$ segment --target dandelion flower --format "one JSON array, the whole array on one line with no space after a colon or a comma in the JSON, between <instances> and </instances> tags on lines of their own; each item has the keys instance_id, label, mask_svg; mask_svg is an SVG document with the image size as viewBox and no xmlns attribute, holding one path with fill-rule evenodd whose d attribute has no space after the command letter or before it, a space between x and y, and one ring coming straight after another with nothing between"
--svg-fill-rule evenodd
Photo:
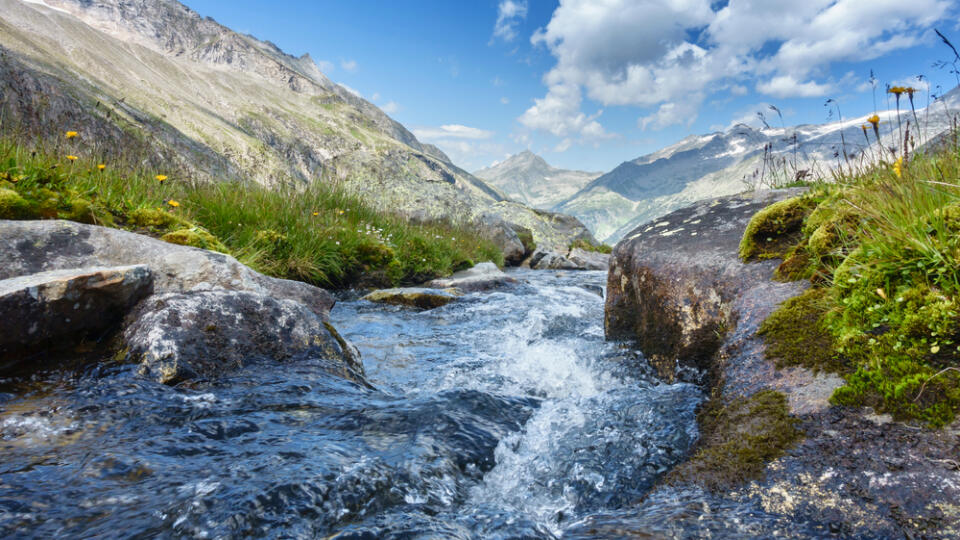
<instances>
[{"instance_id":1,"label":"dandelion flower","mask_svg":"<svg viewBox=\"0 0 960 540\"><path fill-rule=\"evenodd\" d=\"M175 208L180 206L180 203L175 200L171 199L172 200L168 200L167 203L168 205Z\"/></svg>"},{"instance_id":2,"label":"dandelion flower","mask_svg":"<svg viewBox=\"0 0 960 540\"><path fill-rule=\"evenodd\" d=\"M879 124L879 116L876 114L874 114L866 120L870 123L875 127Z\"/></svg>"},{"instance_id":3,"label":"dandelion flower","mask_svg":"<svg viewBox=\"0 0 960 540\"><path fill-rule=\"evenodd\" d=\"M78 157L73 155L68 155L67 154L66 159L70 161L74 161L78 159Z\"/></svg>"},{"instance_id":4,"label":"dandelion flower","mask_svg":"<svg viewBox=\"0 0 960 540\"><path fill-rule=\"evenodd\" d=\"M316 212L316 211L311 214L316 217L317 216L319 216L319 212Z\"/></svg>"},{"instance_id":5,"label":"dandelion flower","mask_svg":"<svg viewBox=\"0 0 960 540\"><path fill-rule=\"evenodd\" d=\"M903 162L903 158L901 155L896 161L893 166L894 171L898 178L902 178Z\"/></svg>"},{"instance_id":6,"label":"dandelion flower","mask_svg":"<svg viewBox=\"0 0 960 540\"><path fill-rule=\"evenodd\" d=\"M899 86L893 86L895 87L890 87L886 92L891 93L898 97L906 91L907 90L903 87Z\"/></svg>"},{"instance_id":7,"label":"dandelion flower","mask_svg":"<svg viewBox=\"0 0 960 540\"><path fill-rule=\"evenodd\" d=\"M97 167L98 170L101 171L105 170L106 166L105 164L98 164Z\"/></svg>"},{"instance_id":8,"label":"dandelion flower","mask_svg":"<svg viewBox=\"0 0 960 540\"><path fill-rule=\"evenodd\" d=\"M78 136L78 132L76 131L67 131L65 134L65 138L70 139L74 138Z\"/></svg>"},{"instance_id":9,"label":"dandelion flower","mask_svg":"<svg viewBox=\"0 0 960 540\"><path fill-rule=\"evenodd\" d=\"M155 176L155 178L158 182L162 183L168 178L166 177L168 176L159 174Z\"/></svg>"}]
</instances>

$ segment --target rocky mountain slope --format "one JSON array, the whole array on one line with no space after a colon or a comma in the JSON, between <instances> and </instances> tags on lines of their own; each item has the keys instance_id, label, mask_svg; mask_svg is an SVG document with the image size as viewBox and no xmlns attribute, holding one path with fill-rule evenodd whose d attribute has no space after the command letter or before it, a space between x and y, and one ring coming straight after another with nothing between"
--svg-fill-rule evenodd
<instances>
[{"instance_id":1,"label":"rocky mountain slope","mask_svg":"<svg viewBox=\"0 0 960 540\"><path fill-rule=\"evenodd\" d=\"M502 193L452 164L438 148L418 142L416 137L369 102L329 80L309 57L290 57L274 45L231 30L173 0L0 0L0 106L5 124L24 131L51 134L75 129L90 152L127 157L136 155L174 180L253 181L269 185L318 181L333 183L359 194L375 206L420 220L466 219L511 235L500 215ZM523 208L535 240L542 244L568 242L533 211Z\"/></svg>"},{"instance_id":2,"label":"rocky mountain slope","mask_svg":"<svg viewBox=\"0 0 960 540\"><path fill-rule=\"evenodd\" d=\"M725 131L700 136L694 135L656 152L623 163L612 171L596 179L572 196L556 205L554 210L575 215L600 239L613 244L639 225L696 201L789 182L799 173L829 178L831 169L838 166L855 167L880 159L891 161L890 152L879 148L868 115L824 124L758 129L740 123ZM960 112L960 90L955 89L925 109L917 109L915 119L905 95L901 100L898 123L897 110L879 112L879 129L883 148L900 148L906 127L909 121L911 137L918 146L950 127L953 116ZM867 134L861 128L868 125Z\"/></svg>"},{"instance_id":3,"label":"rocky mountain slope","mask_svg":"<svg viewBox=\"0 0 960 540\"><path fill-rule=\"evenodd\" d=\"M511 198L535 208L549 210L558 203L570 197L593 180L601 175L600 173L559 169L551 166L541 157L528 150L512 156L492 166L475 171L474 175L484 180Z\"/></svg>"}]
</instances>

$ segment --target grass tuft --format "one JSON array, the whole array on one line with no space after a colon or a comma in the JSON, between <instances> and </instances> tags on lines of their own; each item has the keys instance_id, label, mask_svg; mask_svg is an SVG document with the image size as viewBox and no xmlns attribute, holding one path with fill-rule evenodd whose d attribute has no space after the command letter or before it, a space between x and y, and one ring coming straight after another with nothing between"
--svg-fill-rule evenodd
<instances>
[{"instance_id":1,"label":"grass tuft","mask_svg":"<svg viewBox=\"0 0 960 540\"><path fill-rule=\"evenodd\" d=\"M226 252L265 274L336 288L411 284L446 275L485 260L503 266L502 252L493 244L479 237L469 225L444 223L413 224L401 216L375 211L353 195L318 181L306 186L266 187L254 184L221 183L200 185L176 176L174 172L142 169L133 159L127 163L104 163L74 139L59 142L25 141L10 136L0 139L0 219L65 219L127 229L181 244Z\"/></svg>"},{"instance_id":2,"label":"grass tuft","mask_svg":"<svg viewBox=\"0 0 960 540\"><path fill-rule=\"evenodd\" d=\"M914 154L909 158L836 174L836 184L821 184L806 197L815 205L804 217L777 275L789 279L810 279L815 289L781 306L763 325L772 358L842 373L848 383L836 391L832 399L837 404L870 406L901 419L917 419L935 427L951 423L960 409L960 151L949 145L932 154ZM745 245L753 239L745 234Z\"/></svg>"}]
</instances>

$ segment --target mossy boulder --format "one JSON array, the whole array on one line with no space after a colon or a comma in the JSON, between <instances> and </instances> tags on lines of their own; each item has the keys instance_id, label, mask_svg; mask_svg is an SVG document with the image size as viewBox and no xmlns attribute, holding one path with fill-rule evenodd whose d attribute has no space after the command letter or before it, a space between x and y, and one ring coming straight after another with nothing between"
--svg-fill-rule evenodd
<instances>
[{"instance_id":1,"label":"mossy boulder","mask_svg":"<svg viewBox=\"0 0 960 540\"><path fill-rule=\"evenodd\" d=\"M179 229L163 235L161 239L166 242L181 245L216 251L223 253L227 253L228 249L212 234L200 228L191 228L187 229Z\"/></svg>"},{"instance_id":2,"label":"mossy boulder","mask_svg":"<svg viewBox=\"0 0 960 540\"><path fill-rule=\"evenodd\" d=\"M816 204L812 198L806 195L777 202L756 213L751 219L746 228L739 246L739 255L742 260L779 258L783 258L798 241L804 220L814 208Z\"/></svg>"}]
</instances>

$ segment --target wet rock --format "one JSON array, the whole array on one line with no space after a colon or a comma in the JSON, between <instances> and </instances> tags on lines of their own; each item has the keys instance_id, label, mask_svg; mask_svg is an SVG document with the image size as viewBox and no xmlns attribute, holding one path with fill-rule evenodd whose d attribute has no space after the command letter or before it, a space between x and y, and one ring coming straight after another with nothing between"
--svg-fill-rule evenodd
<instances>
[{"instance_id":1,"label":"wet rock","mask_svg":"<svg viewBox=\"0 0 960 540\"><path fill-rule=\"evenodd\" d=\"M607 270L609 265L610 255L602 253L583 250L578 248L573 248L567 256L567 259L579 269L586 270L599 270L597 271Z\"/></svg>"},{"instance_id":2,"label":"wet rock","mask_svg":"<svg viewBox=\"0 0 960 540\"><path fill-rule=\"evenodd\" d=\"M167 384L200 377L208 378L227 373L257 360L286 361L293 359L318 362L330 373L357 381L363 381L363 369L355 352L325 320L301 303L246 291L212 290L156 295L143 302L129 317L130 322L122 335L129 359L140 363L142 375Z\"/></svg>"},{"instance_id":3,"label":"wet rock","mask_svg":"<svg viewBox=\"0 0 960 540\"><path fill-rule=\"evenodd\" d=\"M677 488L709 491L710 505L754 508L770 528L759 523L753 534L772 537L783 532L783 524L797 525L800 536L885 537L954 537L960 529L960 512L955 502L960 495L960 473L956 460L960 447L955 426L942 431L878 420L867 410L831 406L829 396L843 382L840 377L799 368L777 369L765 355L765 345L756 330L780 303L803 292L808 284L772 282L776 259L746 264L738 260L738 244L751 216L766 205L796 195L796 189L714 199L685 208L633 230L615 249L611 261L605 319L608 338L634 339L663 378L675 378L678 365L693 364L705 370L713 399L701 417L701 441L691 460L677 468L666 481L647 496L647 501L665 499ZM788 437L783 412L789 412L799 438ZM754 404L760 399L779 404L764 416Z\"/></svg>"},{"instance_id":4,"label":"wet rock","mask_svg":"<svg viewBox=\"0 0 960 540\"><path fill-rule=\"evenodd\" d=\"M462 296L462 292L456 289L408 288L394 288L374 291L366 295L362 299L373 302L414 307L426 310L443 306Z\"/></svg>"},{"instance_id":5,"label":"wet rock","mask_svg":"<svg viewBox=\"0 0 960 540\"><path fill-rule=\"evenodd\" d=\"M275 298L292 300L303 304L325 319L335 300L327 291L304 283L265 276L243 265L230 256L215 252L171 244L141 235L115 229L58 220L30 221L0 221L0 279L46 271L85 267L146 264L153 271L155 292L159 293L222 289L254 292Z\"/></svg>"},{"instance_id":6,"label":"wet rock","mask_svg":"<svg viewBox=\"0 0 960 540\"><path fill-rule=\"evenodd\" d=\"M152 292L153 275L146 265L136 266L79 268L44 272L0 280L0 362L13 364L27 351L33 352L37 347L59 346L92 333L108 331L119 323L123 316L133 305Z\"/></svg>"},{"instance_id":7,"label":"wet rock","mask_svg":"<svg viewBox=\"0 0 960 540\"><path fill-rule=\"evenodd\" d=\"M543 250L537 249L531 256L528 261L528 265L531 269L542 270L561 270L565 269L574 270L581 269L574 263L561 254L553 251Z\"/></svg>"},{"instance_id":8,"label":"wet rock","mask_svg":"<svg viewBox=\"0 0 960 540\"><path fill-rule=\"evenodd\" d=\"M480 236L491 241L503 252L504 260L507 265L518 265L524 260L526 249L516 230L502 218L493 214L483 213L474 220Z\"/></svg>"},{"instance_id":9,"label":"wet rock","mask_svg":"<svg viewBox=\"0 0 960 540\"><path fill-rule=\"evenodd\" d=\"M458 272L447 278L433 280L427 283L425 287L436 289L447 289L454 288L469 292L486 290L517 281L503 272L492 262L485 262L476 265L470 269Z\"/></svg>"},{"instance_id":10,"label":"wet rock","mask_svg":"<svg viewBox=\"0 0 960 540\"><path fill-rule=\"evenodd\" d=\"M777 264L773 261L745 264L738 259L737 251L741 237L752 215L771 203L797 195L798 190L774 190L709 200L674 212L636 229L616 246L611 257L605 313L605 327L608 338L633 340L664 377L672 379L676 361L707 368L722 343L721 335L736 319L731 307L735 298L752 287L769 281Z\"/></svg>"}]
</instances>

